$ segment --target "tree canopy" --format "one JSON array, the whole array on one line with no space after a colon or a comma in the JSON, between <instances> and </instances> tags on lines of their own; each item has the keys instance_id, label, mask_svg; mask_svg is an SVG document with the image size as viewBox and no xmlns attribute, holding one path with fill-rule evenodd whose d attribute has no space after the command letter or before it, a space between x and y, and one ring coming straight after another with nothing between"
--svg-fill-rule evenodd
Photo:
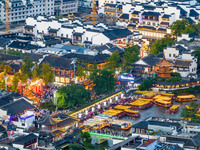
<instances>
[{"instance_id":1,"label":"tree canopy","mask_svg":"<svg viewBox=\"0 0 200 150\"><path fill-rule=\"evenodd\" d=\"M112 55L108 58L107 64L107 68L111 70L115 70L119 67L120 57L118 51L116 51L118 50L114 51Z\"/></svg>"},{"instance_id":2,"label":"tree canopy","mask_svg":"<svg viewBox=\"0 0 200 150\"><path fill-rule=\"evenodd\" d=\"M33 69L32 78L34 80L38 78L39 78L40 74L40 70L37 62L35 62L34 71Z\"/></svg>"},{"instance_id":3,"label":"tree canopy","mask_svg":"<svg viewBox=\"0 0 200 150\"><path fill-rule=\"evenodd\" d=\"M173 35L178 36L180 36L189 25L189 21L186 19L182 19L184 20L180 20L174 21L170 27L172 31Z\"/></svg>"},{"instance_id":4,"label":"tree canopy","mask_svg":"<svg viewBox=\"0 0 200 150\"><path fill-rule=\"evenodd\" d=\"M51 82L53 82L54 78L54 73L51 69L49 63L43 63L42 66L42 75L41 76L45 84L46 85Z\"/></svg>"},{"instance_id":5,"label":"tree canopy","mask_svg":"<svg viewBox=\"0 0 200 150\"><path fill-rule=\"evenodd\" d=\"M153 85L153 81L149 79L144 79L142 83L140 84L139 89L139 90L144 91L145 90L149 90Z\"/></svg>"},{"instance_id":6,"label":"tree canopy","mask_svg":"<svg viewBox=\"0 0 200 150\"><path fill-rule=\"evenodd\" d=\"M97 95L102 94L104 94L112 92L115 90L116 82L116 80L114 76L114 72L112 71L107 70L103 69L104 70L95 70L95 71L91 73L90 80L94 82L95 86L94 87L94 91L95 91Z\"/></svg>"},{"instance_id":7,"label":"tree canopy","mask_svg":"<svg viewBox=\"0 0 200 150\"><path fill-rule=\"evenodd\" d=\"M138 59L139 61L139 56L138 58L139 53L139 49L137 46L134 46L126 48L124 53L122 57L122 66L121 64L122 70L127 71L129 71L131 68L132 67L131 64L137 61Z\"/></svg>"},{"instance_id":8,"label":"tree canopy","mask_svg":"<svg viewBox=\"0 0 200 150\"><path fill-rule=\"evenodd\" d=\"M15 72L14 77L12 83L11 89L13 90L11 91L18 92L18 85L19 79L17 74Z\"/></svg>"},{"instance_id":9,"label":"tree canopy","mask_svg":"<svg viewBox=\"0 0 200 150\"><path fill-rule=\"evenodd\" d=\"M170 46L174 43L174 39L168 37L166 38L162 38L161 40L157 40L153 43L152 44L150 48L150 54L155 54L156 55L161 52L163 52L163 48L168 47L166 46Z\"/></svg>"},{"instance_id":10,"label":"tree canopy","mask_svg":"<svg viewBox=\"0 0 200 150\"><path fill-rule=\"evenodd\" d=\"M191 121L198 122L200 122L200 117L196 116L198 110L200 106L200 103L199 103L192 101L189 106L189 110L188 108L183 108L181 112L181 117L183 117L185 119L191 119Z\"/></svg>"},{"instance_id":11,"label":"tree canopy","mask_svg":"<svg viewBox=\"0 0 200 150\"><path fill-rule=\"evenodd\" d=\"M57 94L57 99L58 107L65 109L72 108L79 104L83 104L87 101L91 99L91 96L89 91L85 89L82 85L75 84L72 82L66 86L63 86L58 89Z\"/></svg>"},{"instance_id":12,"label":"tree canopy","mask_svg":"<svg viewBox=\"0 0 200 150\"><path fill-rule=\"evenodd\" d=\"M24 82L25 81L25 77L23 76L26 76L26 78L31 78L32 74L31 69L33 66L33 61L29 58L31 57L26 56L23 60L21 67L21 78Z\"/></svg>"},{"instance_id":13,"label":"tree canopy","mask_svg":"<svg viewBox=\"0 0 200 150\"><path fill-rule=\"evenodd\" d=\"M47 109L51 111L55 111L56 110L56 106L51 102L43 102L45 103L41 103L39 107L39 108L43 109Z\"/></svg>"}]
</instances>

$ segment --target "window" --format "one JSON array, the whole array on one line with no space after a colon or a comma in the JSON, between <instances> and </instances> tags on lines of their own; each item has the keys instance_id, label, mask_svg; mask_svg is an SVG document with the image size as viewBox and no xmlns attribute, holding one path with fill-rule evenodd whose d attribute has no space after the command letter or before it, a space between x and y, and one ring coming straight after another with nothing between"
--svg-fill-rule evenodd
<instances>
[{"instance_id":1,"label":"window","mask_svg":"<svg viewBox=\"0 0 200 150\"><path fill-rule=\"evenodd\" d=\"M173 57L175 57L175 54L173 54Z\"/></svg>"},{"instance_id":2,"label":"window","mask_svg":"<svg viewBox=\"0 0 200 150\"><path fill-rule=\"evenodd\" d=\"M171 54L169 54L169 57L171 57Z\"/></svg>"}]
</instances>

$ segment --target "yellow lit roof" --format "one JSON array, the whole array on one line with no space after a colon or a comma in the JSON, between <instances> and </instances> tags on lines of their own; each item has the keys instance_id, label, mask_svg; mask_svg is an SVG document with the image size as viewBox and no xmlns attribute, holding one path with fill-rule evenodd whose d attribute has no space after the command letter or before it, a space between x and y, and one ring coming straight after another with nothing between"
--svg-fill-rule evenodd
<instances>
[{"instance_id":1,"label":"yellow lit roof","mask_svg":"<svg viewBox=\"0 0 200 150\"><path fill-rule=\"evenodd\" d=\"M123 111L126 111L124 112L135 113L140 113L138 112L140 111L127 109Z\"/></svg>"},{"instance_id":2,"label":"yellow lit roof","mask_svg":"<svg viewBox=\"0 0 200 150\"><path fill-rule=\"evenodd\" d=\"M156 93L156 91L151 91L149 92L144 94L144 96L151 97L153 97Z\"/></svg>"},{"instance_id":3,"label":"yellow lit roof","mask_svg":"<svg viewBox=\"0 0 200 150\"><path fill-rule=\"evenodd\" d=\"M112 109L108 110L102 113L108 115L113 115L114 116L119 114L123 112L124 111L119 110Z\"/></svg>"},{"instance_id":4,"label":"yellow lit roof","mask_svg":"<svg viewBox=\"0 0 200 150\"><path fill-rule=\"evenodd\" d=\"M135 93L145 94L149 92L150 91L142 91L139 90L134 92Z\"/></svg>"},{"instance_id":5,"label":"yellow lit roof","mask_svg":"<svg viewBox=\"0 0 200 150\"><path fill-rule=\"evenodd\" d=\"M162 96L174 96L174 94L166 93L161 93Z\"/></svg>"},{"instance_id":6,"label":"yellow lit roof","mask_svg":"<svg viewBox=\"0 0 200 150\"><path fill-rule=\"evenodd\" d=\"M167 104L171 104L171 101L168 101L157 99L155 101L160 103Z\"/></svg>"},{"instance_id":7,"label":"yellow lit roof","mask_svg":"<svg viewBox=\"0 0 200 150\"><path fill-rule=\"evenodd\" d=\"M113 108L115 109L123 110L131 108L131 106L128 106L118 105Z\"/></svg>"},{"instance_id":8,"label":"yellow lit roof","mask_svg":"<svg viewBox=\"0 0 200 150\"><path fill-rule=\"evenodd\" d=\"M179 105L173 105L173 106L169 108L171 109L175 109L179 108Z\"/></svg>"},{"instance_id":9,"label":"yellow lit roof","mask_svg":"<svg viewBox=\"0 0 200 150\"><path fill-rule=\"evenodd\" d=\"M171 98L167 96L156 95L153 99L155 100L158 99L168 101L172 100L171 99Z\"/></svg>"},{"instance_id":10,"label":"yellow lit roof","mask_svg":"<svg viewBox=\"0 0 200 150\"><path fill-rule=\"evenodd\" d=\"M192 95L179 95L181 96L177 96L177 98L194 98L196 96Z\"/></svg>"}]
</instances>

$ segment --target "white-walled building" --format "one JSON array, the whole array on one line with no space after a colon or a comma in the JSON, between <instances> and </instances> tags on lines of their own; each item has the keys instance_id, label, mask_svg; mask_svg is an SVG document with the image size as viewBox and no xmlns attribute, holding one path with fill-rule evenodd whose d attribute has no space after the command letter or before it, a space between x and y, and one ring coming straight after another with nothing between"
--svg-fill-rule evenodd
<instances>
[{"instance_id":1,"label":"white-walled building","mask_svg":"<svg viewBox=\"0 0 200 150\"><path fill-rule=\"evenodd\" d=\"M56 20L51 18L47 18L40 16L37 19L30 17L26 19L26 24L24 28L25 29L25 33L34 34L36 37L43 38L43 35L50 35L59 37L68 38L72 40L72 43L77 44L84 44L85 42L90 43L94 45L103 45L107 43L110 43L118 45L118 44L126 46L126 44L130 44L132 43L134 39L133 34L128 28L109 28L103 24L99 24L95 26L91 25L85 25L81 22L77 20L73 21L66 21Z\"/></svg>"},{"instance_id":2,"label":"white-walled building","mask_svg":"<svg viewBox=\"0 0 200 150\"><path fill-rule=\"evenodd\" d=\"M27 17L31 16L44 15L49 16L54 15L58 15L60 14L65 15L71 13L76 13L78 9L78 0L35 0L30 0L32 1L26 0L10 0L9 5L10 11L9 9L10 15L10 19L9 17L10 22L16 22L25 21ZM0 21L4 22L5 20L5 11L4 0L2 1L0 1Z\"/></svg>"}]
</instances>

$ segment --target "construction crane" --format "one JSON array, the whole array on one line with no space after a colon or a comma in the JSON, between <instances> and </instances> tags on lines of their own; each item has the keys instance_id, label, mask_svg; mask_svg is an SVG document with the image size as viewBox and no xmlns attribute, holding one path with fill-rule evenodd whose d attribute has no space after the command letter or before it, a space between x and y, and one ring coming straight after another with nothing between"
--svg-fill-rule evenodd
<instances>
[{"instance_id":1,"label":"construction crane","mask_svg":"<svg viewBox=\"0 0 200 150\"><path fill-rule=\"evenodd\" d=\"M94 26L96 23L96 0L92 0L92 22Z\"/></svg>"},{"instance_id":2,"label":"construction crane","mask_svg":"<svg viewBox=\"0 0 200 150\"><path fill-rule=\"evenodd\" d=\"M10 32L10 26L9 23L10 25L9 16L9 0L5 0L5 34L9 34Z\"/></svg>"}]
</instances>

